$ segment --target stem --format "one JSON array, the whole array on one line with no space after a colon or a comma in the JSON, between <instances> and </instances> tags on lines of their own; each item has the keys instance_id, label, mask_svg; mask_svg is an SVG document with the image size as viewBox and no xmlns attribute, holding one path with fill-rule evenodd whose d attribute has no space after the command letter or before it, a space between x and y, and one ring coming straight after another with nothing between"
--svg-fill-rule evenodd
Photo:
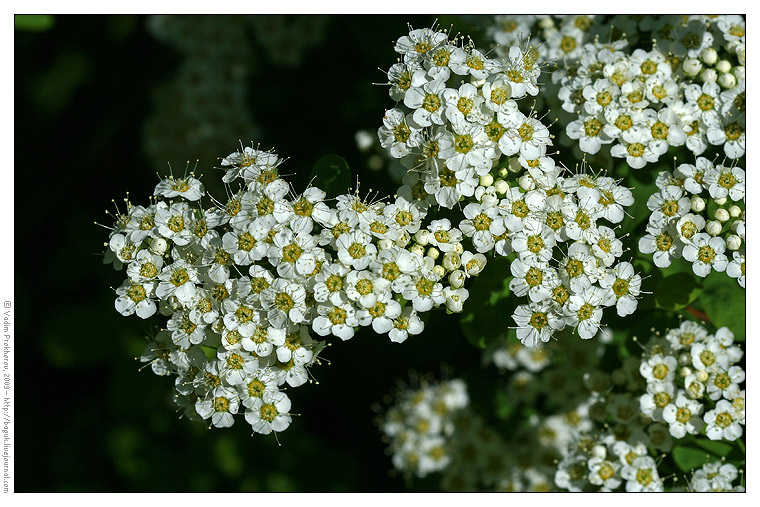
<instances>
[{"instance_id":1,"label":"stem","mask_svg":"<svg viewBox=\"0 0 760 507\"><path fill-rule=\"evenodd\" d=\"M706 313L695 308L690 306L688 306L684 309L693 315L700 320L705 322L706 323L712 324L711 320L709 318Z\"/></svg>"}]
</instances>

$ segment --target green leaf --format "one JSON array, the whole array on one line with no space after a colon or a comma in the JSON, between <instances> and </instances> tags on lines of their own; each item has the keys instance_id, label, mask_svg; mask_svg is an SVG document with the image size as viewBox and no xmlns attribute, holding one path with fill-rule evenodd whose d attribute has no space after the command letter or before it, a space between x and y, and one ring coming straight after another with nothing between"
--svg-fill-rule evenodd
<instances>
[{"instance_id":1,"label":"green leaf","mask_svg":"<svg viewBox=\"0 0 760 507\"><path fill-rule=\"evenodd\" d=\"M735 339L740 341L745 339L746 331L746 292L733 280L727 280L732 283L710 285L705 291L700 299L702 307L710 320L717 328L728 327L734 334ZM723 272L716 275L725 276Z\"/></svg>"},{"instance_id":2,"label":"green leaf","mask_svg":"<svg viewBox=\"0 0 760 507\"><path fill-rule=\"evenodd\" d=\"M704 439L698 439L694 441L697 445L708 451L710 455L716 458L726 457L734 447L732 445L725 442L719 441L715 441Z\"/></svg>"},{"instance_id":3,"label":"green leaf","mask_svg":"<svg viewBox=\"0 0 760 507\"><path fill-rule=\"evenodd\" d=\"M52 15L15 15L15 29L23 31L42 32L51 29L55 23L55 17Z\"/></svg>"},{"instance_id":4,"label":"green leaf","mask_svg":"<svg viewBox=\"0 0 760 507\"><path fill-rule=\"evenodd\" d=\"M511 277L508 260L504 258L490 259L485 268L468 288L470 296L466 302L460 320L461 329L470 343L479 348L485 348L500 336L506 335L509 327L512 323L511 318L514 308L508 301L510 295L509 284Z\"/></svg>"},{"instance_id":5,"label":"green leaf","mask_svg":"<svg viewBox=\"0 0 760 507\"><path fill-rule=\"evenodd\" d=\"M343 194L347 192L352 183L352 177L350 169L346 160L338 155L333 154L329 154L320 158L313 167L310 173L311 185L315 186L326 192L328 197L333 197Z\"/></svg>"},{"instance_id":6,"label":"green leaf","mask_svg":"<svg viewBox=\"0 0 760 507\"><path fill-rule=\"evenodd\" d=\"M656 303L660 308L671 311L682 309L697 299L702 291L702 286L701 281L698 281L695 276L685 273L676 273L662 279L657 286L654 294Z\"/></svg>"},{"instance_id":7,"label":"green leaf","mask_svg":"<svg viewBox=\"0 0 760 507\"><path fill-rule=\"evenodd\" d=\"M217 349L213 347L203 346L201 346L208 360L211 361L215 360L217 357Z\"/></svg>"},{"instance_id":8,"label":"green leaf","mask_svg":"<svg viewBox=\"0 0 760 507\"><path fill-rule=\"evenodd\" d=\"M496 391L495 400L496 412L496 416L501 419L505 420L509 418L515 410L516 406L510 401L509 396L506 390L500 390L502 389Z\"/></svg>"},{"instance_id":9,"label":"green leaf","mask_svg":"<svg viewBox=\"0 0 760 507\"><path fill-rule=\"evenodd\" d=\"M687 472L700 467L706 463L714 460L714 457L709 456L704 450L680 446L675 446L672 453L674 461L683 472Z\"/></svg>"}]
</instances>

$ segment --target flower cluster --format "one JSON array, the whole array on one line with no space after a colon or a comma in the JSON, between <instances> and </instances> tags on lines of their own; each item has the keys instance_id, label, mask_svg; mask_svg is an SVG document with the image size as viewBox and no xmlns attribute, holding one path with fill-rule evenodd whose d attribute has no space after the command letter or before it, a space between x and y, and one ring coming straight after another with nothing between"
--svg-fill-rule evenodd
<instances>
[{"instance_id":1,"label":"flower cluster","mask_svg":"<svg viewBox=\"0 0 760 507\"><path fill-rule=\"evenodd\" d=\"M453 418L456 412L468 407L469 401L466 384L461 380L453 380L429 383L425 382L417 389L408 389L400 391L394 404L380 420L379 425L381 430L388 442L394 467L399 471L419 477L425 477L428 473L444 470L451 461L451 453L449 449L449 441L454 431Z\"/></svg>"},{"instance_id":2,"label":"flower cluster","mask_svg":"<svg viewBox=\"0 0 760 507\"><path fill-rule=\"evenodd\" d=\"M657 44L649 50L638 48L626 53L627 41L621 40L610 43L588 43L581 48L573 72L562 71L560 94L563 109L578 116L566 126L567 136L578 141L581 151L594 155L605 145L611 145L610 152L613 157L624 158L630 167L638 169L655 162L672 147L686 146L695 156L701 155L710 146L722 146L726 157L736 160L745 154L745 91L743 46L731 45L720 27L730 22L726 16L712 22L692 19L674 27L669 39L657 39Z\"/></svg>"},{"instance_id":3,"label":"flower cluster","mask_svg":"<svg viewBox=\"0 0 760 507\"><path fill-rule=\"evenodd\" d=\"M721 328L712 336L703 326L691 321L684 321L680 327L669 331L664 339L653 342L641 363L640 372L647 382L646 393L640 397L641 412L653 420L666 423L670 433L677 440L688 434L696 434L704 428L708 439L734 441L742 435L745 421L745 391L741 387L745 378L745 372L738 364L744 353L733 341L734 337L728 328Z\"/></svg>"},{"instance_id":4,"label":"flower cluster","mask_svg":"<svg viewBox=\"0 0 760 507\"><path fill-rule=\"evenodd\" d=\"M425 28L413 30L398 39L394 49L402 58L388 70L391 98L403 104L387 111L378 132L381 144L395 158L411 169L405 181L416 200L451 208L464 197L474 197L481 180L485 181L502 155L519 157L526 168L530 160L534 167L550 163L542 159L552 142L548 129L539 119L522 114L515 100L538 93L537 80L541 74L534 51L525 51L514 45L504 61L492 59L473 47L472 43L462 45L450 40L446 34Z\"/></svg>"},{"instance_id":5,"label":"flower cluster","mask_svg":"<svg viewBox=\"0 0 760 507\"><path fill-rule=\"evenodd\" d=\"M239 178L244 182L236 192L228 188L228 200L205 210L196 204L206 192L196 177L168 178L157 184L155 202L146 207L129 205L127 213L119 216L112 232L106 262L126 265L127 279L117 290L116 309L122 314L148 318L158 311L169 317L167 329L150 342L143 358L160 375L176 374L177 403L219 427L230 426L241 407L256 432L282 431L289 423L289 399L278 386L298 387L308 381L308 371L324 344L310 337L332 335L348 341L364 325L398 343L424 330L419 314L445 304L449 311L460 311L469 293L463 287L465 278L478 273L485 261L461 248L461 234L443 221L432 221L424 237L451 256L461 255L465 265L450 287L442 278L446 271L411 237L418 235L426 211L400 195L392 202L366 202L353 194L338 195L335 208L328 207L324 191L314 187L293 196L290 185L277 174L282 160L274 153L246 147L222 159L223 181L228 184Z\"/></svg>"},{"instance_id":6,"label":"flower cluster","mask_svg":"<svg viewBox=\"0 0 760 507\"><path fill-rule=\"evenodd\" d=\"M678 328L669 330L664 337L656 333L649 342L641 359L629 355L618 370L611 373L590 370L583 379L591 394L586 404L588 417L595 424L565 440L567 448L558 466L555 482L558 487L571 491L614 491L622 487L627 491L663 491L665 486L654 449L667 452L673 449L674 441L705 434L709 439L735 441L743 434L745 393L741 386L744 380L744 370L736 364L744 354L733 342L733 334L725 327L710 335L705 327L693 321L684 321ZM714 488L728 490L736 476L736 468L732 465L726 467L724 479L718 477L718 464L705 466L705 473L696 474L695 478L708 476L708 482L691 483L692 488L702 490Z\"/></svg>"},{"instance_id":7,"label":"flower cluster","mask_svg":"<svg viewBox=\"0 0 760 507\"><path fill-rule=\"evenodd\" d=\"M647 205L651 212L646 234L639 239L639 250L643 253L652 254L655 265L661 268L669 266L673 258L682 257L691 262L694 273L704 278L712 271L725 272L731 277L736 279L741 287L745 287L745 214L743 209L745 202L745 172L740 166L715 164L703 157L699 157L694 164L680 164L673 172L661 171L656 181L659 191L649 197ZM732 252L731 259L726 255L727 251Z\"/></svg>"},{"instance_id":8,"label":"flower cluster","mask_svg":"<svg viewBox=\"0 0 760 507\"><path fill-rule=\"evenodd\" d=\"M629 262L615 263L623 252L622 243L605 223L618 224L625 216L623 208L633 203L632 192L608 176L580 174L565 177L545 150L552 144L547 128L537 119L521 114L515 99L539 93L535 82L540 74L533 50L524 51L513 45L505 61L488 60L472 46L459 47L442 33L422 28L398 39L396 49L404 58L390 69L391 95L411 110L390 109L378 134L384 147L410 167L399 194L423 206L435 203L448 208L467 200L458 229L445 218L442 227L432 231L431 243L446 252L452 237L467 237L479 254L514 255L510 288L518 297L527 297L531 302L517 307L513 316L518 328L518 336L525 345L535 346L550 339L554 332L569 326L576 327L582 338L592 338L600 327L603 307L615 305L620 316L634 312L641 280ZM444 267L465 264L464 257L448 262L444 255ZM494 180L494 175L513 178L511 187L507 179ZM561 250L561 243L571 243Z\"/></svg>"},{"instance_id":9,"label":"flower cluster","mask_svg":"<svg viewBox=\"0 0 760 507\"><path fill-rule=\"evenodd\" d=\"M707 463L700 468L695 470L689 483L689 491L696 492L745 492L744 485L734 485L733 483L740 475L735 465L718 461Z\"/></svg>"}]
</instances>

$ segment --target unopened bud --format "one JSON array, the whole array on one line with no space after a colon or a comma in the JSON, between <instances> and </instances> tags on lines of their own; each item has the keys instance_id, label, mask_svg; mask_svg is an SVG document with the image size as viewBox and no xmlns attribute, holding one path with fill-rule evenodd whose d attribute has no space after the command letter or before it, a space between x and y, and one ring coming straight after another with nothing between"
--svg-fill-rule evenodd
<instances>
[{"instance_id":1,"label":"unopened bud","mask_svg":"<svg viewBox=\"0 0 760 507\"><path fill-rule=\"evenodd\" d=\"M692 373L691 369L687 367L682 367L679 373L681 377L685 378L687 376Z\"/></svg>"},{"instance_id":2,"label":"unopened bud","mask_svg":"<svg viewBox=\"0 0 760 507\"><path fill-rule=\"evenodd\" d=\"M440 251L436 248L432 247L427 250L426 255L428 257L433 258L431 259L436 260L438 259L440 255Z\"/></svg>"},{"instance_id":3,"label":"unopened bud","mask_svg":"<svg viewBox=\"0 0 760 507\"><path fill-rule=\"evenodd\" d=\"M705 209L706 203L704 199L698 195L694 195L691 199L691 210L696 213L700 213Z\"/></svg>"},{"instance_id":4,"label":"unopened bud","mask_svg":"<svg viewBox=\"0 0 760 507\"><path fill-rule=\"evenodd\" d=\"M698 59L694 58L687 58L683 64L683 69L686 74L690 76L695 76L703 69L702 63Z\"/></svg>"},{"instance_id":5,"label":"unopened bud","mask_svg":"<svg viewBox=\"0 0 760 507\"><path fill-rule=\"evenodd\" d=\"M448 280L451 287L456 289L463 287L464 283L465 283L466 277L465 273L461 270L455 270L449 275Z\"/></svg>"},{"instance_id":6,"label":"unopened bud","mask_svg":"<svg viewBox=\"0 0 760 507\"><path fill-rule=\"evenodd\" d=\"M430 231L426 229L421 229L415 233L414 238L417 243L422 246L426 246L430 240Z\"/></svg>"},{"instance_id":7,"label":"unopened bud","mask_svg":"<svg viewBox=\"0 0 760 507\"><path fill-rule=\"evenodd\" d=\"M728 211L724 208L719 208L715 210L714 217L717 220L721 222L725 222L729 220L730 219L730 215Z\"/></svg>"},{"instance_id":8,"label":"unopened bud","mask_svg":"<svg viewBox=\"0 0 760 507\"><path fill-rule=\"evenodd\" d=\"M168 249L168 244L166 240L162 238L152 238L150 245L150 249L154 252L160 255L164 253Z\"/></svg>"},{"instance_id":9,"label":"unopened bud","mask_svg":"<svg viewBox=\"0 0 760 507\"><path fill-rule=\"evenodd\" d=\"M723 74L718 78L718 82L721 87L726 89L730 89L736 86L737 81L735 75L728 73L727 74Z\"/></svg>"},{"instance_id":10,"label":"unopened bud","mask_svg":"<svg viewBox=\"0 0 760 507\"><path fill-rule=\"evenodd\" d=\"M700 76L703 82L708 83L712 83L716 81L718 77L718 76L717 72L713 69L710 68L703 70Z\"/></svg>"},{"instance_id":11,"label":"unopened bud","mask_svg":"<svg viewBox=\"0 0 760 507\"><path fill-rule=\"evenodd\" d=\"M682 352L678 357L678 363L681 365L687 365L691 363L691 356L690 354L686 352ZM690 372L690 371L684 374L682 369L682 375L683 377L687 376Z\"/></svg>"},{"instance_id":12,"label":"unopened bud","mask_svg":"<svg viewBox=\"0 0 760 507\"><path fill-rule=\"evenodd\" d=\"M742 211L740 207L736 205L731 205L728 210L731 217L736 218L740 216Z\"/></svg>"},{"instance_id":13,"label":"unopened bud","mask_svg":"<svg viewBox=\"0 0 760 507\"><path fill-rule=\"evenodd\" d=\"M744 81L746 78L746 74L745 67L743 66L735 66L732 70L733 75L736 77L737 81Z\"/></svg>"},{"instance_id":14,"label":"unopened bud","mask_svg":"<svg viewBox=\"0 0 760 507\"><path fill-rule=\"evenodd\" d=\"M445 274L445 270L443 266L439 265L435 265L432 270L436 275L436 276L440 278L444 276Z\"/></svg>"},{"instance_id":15,"label":"unopened bud","mask_svg":"<svg viewBox=\"0 0 760 507\"><path fill-rule=\"evenodd\" d=\"M389 239L380 239L378 242L378 249L381 250L385 250L391 248L392 245L393 247L393 242Z\"/></svg>"},{"instance_id":16,"label":"unopened bud","mask_svg":"<svg viewBox=\"0 0 760 507\"><path fill-rule=\"evenodd\" d=\"M705 382L709 379L709 375L706 370L699 370L696 374L696 378L701 382Z\"/></svg>"},{"instance_id":17,"label":"unopened bud","mask_svg":"<svg viewBox=\"0 0 760 507\"><path fill-rule=\"evenodd\" d=\"M508 191L509 187L508 183L505 181L501 179L497 179L494 183L494 187L495 187L497 193L502 195L506 193Z\"/></svg>"},{"instance_id":18,"label":"unopened bud","mask_svg":"<svg viewBox=\"0 0 760 507\"><path fill-rule=\"evenodd\" d=\"M506 178L509 173L508 169L505 167L503 167L499 169L497 173L500 178Z\"/></svg>"},{"instance_id":19,"label":"unopened bud","mask_svg":"<svg viewBox=\"0 0 760 507\"><path fill-rule=\"evenodd\" d=\"M720 198L716 198L712 200L719 206L723 206L727 201L727 197L722 197Z\"/></svg>"},{"instance_id":20,"label":"unopened bud","mask_svg":"<svg viewBox=\"0 0 760 507\"><path fill-rule=\"evenodd\" d=\"M535 180L528 174L526 174L519 178L519 184L522 189L528 191L528 190L532 190L535 186Z\"/></svg>"},{"instance_id":21,"label":"unopened bud","mask_svg":"<svg viewBox=\"0 0 760 507\"><path fill-rule=\"evenodd\" d=\"M735 251L742 247L742 241L740 237L732 234L727 237L726 242L726 247L728 250Z\"/></svg>"},{"instance_id":22,"label":"unopened bud","mask_svg":"<svg viewBox=\"0 0 760 507\"><path fill-rule=\"evenodd\" d=\"M464 248L460 241L454 245L454 251L461 256L464 252Z\"/></svg>"},{"instance_id":23,"label":"unopened bud","mask_svg":"<svg viewBox=\"0 0 760 507\"><path fill-rule=\"evenodd\" d=\"M705 48L700 54L700 58L704 63L708 65L712 65L716 63L718 58L718 55L716 50L712 48Z\"/></svg>"},{"instance_id":24,"label":"unopened bud","mask_svg":"<svg viewBox=\"0 0 760 507\"><path fill-rule=\"evenodd\" d=\"M489 173L486 174L481 176L480 175L479 181L480 185L484 187L489 187L493 184L494 180L493 176Z\"/></svg>"},{"instance_id":25,"label":"unopened bud","mask_svg":"<svg viewBox=\"0 0 760 507\"><path fill-rule=\"evenodd\" d=\"M718 72L723 73L729 73L732 67L729 61L725 60L720 60L715 66L715 68Z\"/></svg>"},{"instance_id":26,"label":"unopened bud","mask_svg":"<svg viewBox=\"0 0 760 507\"><path fill-rule=\"evenodd\" d=\"M716 236L721 233L722 227L720 223L716 221L712 220L707 222L705 228L706 232L712 236Z\"/></svg>"}]
</instances>

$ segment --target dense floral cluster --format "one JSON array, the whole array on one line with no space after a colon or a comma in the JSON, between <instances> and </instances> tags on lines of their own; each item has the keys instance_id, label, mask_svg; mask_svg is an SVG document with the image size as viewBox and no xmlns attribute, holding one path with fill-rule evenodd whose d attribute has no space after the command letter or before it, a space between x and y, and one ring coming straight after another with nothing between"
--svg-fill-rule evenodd
<instances>
[{"instance_id":1,"label":"dense floral cluster","mask_svg":"<svg viewBox=\"0 0 760 507\"><path fill-rule=\"evenodd\" d=\"M685 320L678 328L668 331L664 337L656 335L650 340L641 359L631 357L612 375L599 371L589 372L584 381L592 393L588 403L588 416L595 424L569 440L568 452L558 466L555 482L558 487L571 491L613 491L622 486L627 491L663 491L665 486L658 468L660 461L652 450L671 451L676 441L692 435L704 434L711 440L733 441L741 437L745 417L744 370L736 364L744 353L733 342L733 335L728 328L721 328L712 336L701 324ZM693 482L690 487L728 490L736 476L736 467L732 465L711 476L713 483Z\"/></svg>"},{"instance_id":2,"label":"dense floral cluster","mask_svg":"<svg viewBox=\"0 0 760 507\"><path fill-rule=\"evenodd\" d=\"M700 277L706 277L711 271L726 272L729 277L736 278L741 287L745 287L745 214L743 209L745 202L745 171L740 167L715 164L703 157L698 157L695 164L680 164L672 173L668 171L660 172L656 181L659 191L649 197L647 205L651 212L646 234L639 239L639 248L642 253L652 254L655 265L661 268L669 266L673 258L682 257L692 263L693 272ZM727 257L727 250L731 252L732 258Z\"/></svg>"},{"instance_id":3,"label":"dense floral cluster","mask_svg":"<svg viewBox=\"0 0 760 507\"><path fill-rule=\"evenodd\" d=\"M744 353L734 342L734 336L728 328L720 328L713 336L703 326L691 321L684 321L680 327L669 331L663 340L654 341L648 348L648 353L642 361L639 372L647 380L646 393L640 397L641 412L654 420L668 424L670 434L677 439L682 438L687 434L696 434L704 428L706 436L711 440L725 440L734 441L742 435L745 422L745 391L741 387L745 378L745 372L738 364Z\"/></svg>"},{"instance_id":4,"label":"dense floral cluster","mask_svg":"<svg viewBox=\"0 0 760 507\"><path fill-rule=\"evenodd\" d=\"M741 476L735 465L718 461L704 464L700 469L695 470L689 483L688 491L697 492L745 492L744 486L740 484L734 485L734 481Z\"/></svg>"},{"instance_id":5,"label":"dense floral cluster","mask_svg":"<svg viewBox=\"0 0 760 507\"><path fill-rule=\"evenodd\" d=\"M325 202L325 192L313 186L294 196L288 183L277 175L282 160L274 153L247 147L222 159L225 184L240 178L244 183L236 192L229 188L227 201L205 210L193 204L205 195L202 183L192 176L165 179L155 187L156 201L147 207L130 205L126 214L119 216L110 237L108 261L126 265L127 279L117 290L116 309L123 314L149 318L159 307L168 318L167 333L158 333L142 360L151 361L158 374L177 374L177 402L218 426L230 426L241 404L247 408L246 417L257 432L279 431L287 427L289 402L278 386L298 387L308 381L308 371L324 344L311 338L311 333L348 340L364 325L398 343L424 330L419 314L445 304L449 311L458 312L469 295L463 283L482 269L486 259L461 248L461 234L444 220L433 221L426 229L420 229L426 210L400 196L390 203L365 201L353 194L338 195L334 209ZM447 254L442 259L457 259L463 269L451 269L450 285L442 279L446 271L420 244L432 243Z\"/></svg>"},{"instance_id":6,"label":"dense floral cluster","mask_svg":"<svg viewBox=\"0 0 760 507\"><path fill-rule=\"evenodd\" d=\"M419 477L423 477L432 472L440 471L447 467L451 461L451 452L449 448L449 441L454 431L453 419L456 412L467 407L469 403L466 384L462 380L455 379L447 381L424 383L417 389L408 388L399 392L394 404L381 419L379 423L380 428L388 442L393 464L398 471Z\"/></svg>"},{"instance_id":7,"label":"dense floral cluster","mask_svg":"<svg viewBox=\"0 0 760 507\"><path fill-rule=\"evenodd\" d=\"M530 347L549 340L556 331L572 325L584 339L592 338L600 327L603 307L615 305L620 316L634 312L641 282L630 263L617 261L624 251L614 229L601 224L621 222L625 215L623 208L633 203L631 191L607 176L584 174L564 176L546 150L552 143L547 127L538 119L521 113L515 100L538 93L537 80L540 74L535 51L512 46L505 61L490 60L470 45L460 47L443 33L419 28L400 38L395 49L403 58L388 71L391 97L402 102L409 110L389 109L378 132L382 145L409 167L399 194L424 207L436 203L449 209L459 203L465 216L456 229L446 218L443 226L433 232L430 242L446 253L447 245L440 246L439 234L449 243L451 236L469 239L479 254L513 255L511 289L518 297L528 296L530 303L517 307L513 316L522 342ZM505 179L494 180L494 176L514 175L512 187Z\"/></svg>"}]
</instances>

